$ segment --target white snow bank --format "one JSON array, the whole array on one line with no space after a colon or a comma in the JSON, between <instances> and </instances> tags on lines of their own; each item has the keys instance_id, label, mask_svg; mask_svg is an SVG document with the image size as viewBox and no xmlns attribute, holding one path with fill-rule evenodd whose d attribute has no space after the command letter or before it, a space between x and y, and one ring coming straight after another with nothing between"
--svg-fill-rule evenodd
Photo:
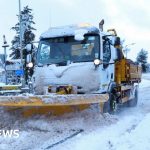
<instances>
[{"instance_id":1,"label":"white snow bank","mask_svg":"<svg viewBox=\"0 0 150 150\"><path fill-rule=\"evenodd\" d=\"M140 85L140 88L150 87L150 73L146 73L142 74L142 82L138 85Z\"/></svg>"},{"instance_id":2,"label":"white snow bank","mask_svg":"<svg viewBox=\"0 0 150 150\"><path fill-rule=\"evenodd\" d=\"M150 80L146 79L142 79L142 81L139 85L140 88L143 88L150 87Z\"/></svg>"},{"instance_id":3,"label":"white snow bank","mask_svg":"<svg viewBox=\"0 0 150 150\"><path fill-rule=\"evenodd\" d=\"M144 79L150 80L150 73L143 73L142 76L143 80Z\"/></svg>"},{"instance_id":4,"label":"white snow bank","mask_svg":"<svg viewBox=\"0 0 150 150\"><path fill-rule=\"evenodd\" d=\"M4 86L5 84L6 83L0 82L0 86Z\"/></svg>"},{"instance_id":5,"label":"white snow bank","mask_svg":"<svg viewBox=\"0 0 150 150\"><path fill-rule=\"evenodd\" d=\"M133 126L132 126L131 130L129 130L124 134L126 135L122 136L118 139L115 141L114 139L114 143L113 145L115 146L113 146L115 150L121 150L119 149L124 150L149 150L150 148L150 129L149 131L150 123L150 113L148 114L147 114L141 122L136 126L137 125Z\"/></svg>"}]
</instances>

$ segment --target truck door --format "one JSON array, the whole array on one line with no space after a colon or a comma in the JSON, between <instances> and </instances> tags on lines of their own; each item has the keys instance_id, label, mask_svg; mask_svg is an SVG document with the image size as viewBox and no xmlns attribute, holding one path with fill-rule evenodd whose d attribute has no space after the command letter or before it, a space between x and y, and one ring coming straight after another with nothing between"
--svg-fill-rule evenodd
<instances>
[{"instance_id":1,"label":"truck door","mask_svg":"<svg viewBox=\"0 0 150 150\"><path fill-rule=\"evenodd\" d=\"M114 60L112 59L113 45L112 47L111 42L109 38L104 38L103 41L102 54L103 52L103 65L102 72L101 85L101 89L103 92L107 91L108 87L110 82L114 80Z\"/></svg>"}]
</instances>

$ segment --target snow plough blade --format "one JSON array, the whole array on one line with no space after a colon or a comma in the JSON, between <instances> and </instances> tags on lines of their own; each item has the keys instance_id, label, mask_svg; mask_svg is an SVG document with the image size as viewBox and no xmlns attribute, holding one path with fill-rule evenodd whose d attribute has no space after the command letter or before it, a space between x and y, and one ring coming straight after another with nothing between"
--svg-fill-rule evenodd
<instances>
[{"instance_id":1,"label":"snow plough blade","mask_svg":"<svg viewBox=\"0 0 150 150\"><path fill-rule=\"evenodd\" d=\"M62 115L66 113L75 112L83 110L88 108L93 104L99 104L101 113L103 111L103 107L104 103L108 101L108 94L87 94L83 95L58 95L38 96L1 96L0 99L0 107L4 108L4 110L6 110L11 113L16 110L16 111L20 110L19 113L20 114L26 117L32 116L35 115L43 115L41 114L56 116Z\"/></svg>"}]
</instances>

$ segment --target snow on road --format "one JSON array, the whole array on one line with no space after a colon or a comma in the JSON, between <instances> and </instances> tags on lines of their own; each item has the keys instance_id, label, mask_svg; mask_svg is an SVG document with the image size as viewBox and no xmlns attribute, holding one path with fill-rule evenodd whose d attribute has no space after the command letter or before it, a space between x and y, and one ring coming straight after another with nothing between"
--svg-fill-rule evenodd
<instances>
[{"instance_id":1,"label":"snow on road","mask_svg":"<svg viewBox=\"0 0 150 150\"><path fill-rule=\"evenodd\" d=\"M149 94L150 88L150 76L146 75L146 79L143 79L141 85L140 84L139 97L139 103L137 107L123 110L120 114L117 115L118 120L117 123L102 128L96 129L92 132L81 136L71 140L67 145L61 145L61 147L57 147L56 149L60 149L64 150L68 149L79 150L87 149L85 150L100 150L98 149L107 150L150 150L150 129L149 131L150 123L150 98Z\"/></svg>"},{"instance_id":2,"label":"snow on road","mask_svg":"<svg viewBox=\"0 0 150 150\"><path fill-rule=\"evenodd\" d=\"M63 143L55 146L50 149L57 150L84 150L82 149L91 150L97 150L101 149L106 150L150 150L150 129L149 131L150 123L150 98L149 94L150 88L150 75L143 75L143 79L140 85L139 100L138 106L135 108L126 108L121 111L118 115L112 115L106 114L102 115L94 110L86 111L72 115L67 115L62 118L54 118L36 117L28 119L18 118L13 116L9 114L3 114L3 110L0 110L1 115L0 122L0 130L18 129L20 134L19 138L14 137L6 138L0 135L0 150L7 150L5 149L14 150L26 150L31 149L38 150L45 149L58 142L81 130L81 129L85 131L76 136L67 140Z\"/></svg>"}]
</instances>

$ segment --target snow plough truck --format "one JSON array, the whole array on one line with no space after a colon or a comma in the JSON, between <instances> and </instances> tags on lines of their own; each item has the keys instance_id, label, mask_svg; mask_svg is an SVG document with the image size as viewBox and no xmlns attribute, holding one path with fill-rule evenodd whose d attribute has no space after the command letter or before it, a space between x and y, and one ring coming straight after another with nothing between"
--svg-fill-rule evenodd
<instances>
[{"instance_id":1,"label":"snow plough truck","mask_svg":"<svg viewBox=\"0 0 150 150\"><path fill-rule=\"evenodd\" d=\"M29 59L28 60L28 66L34 70L31 78L30 85L32 88L33 94L26 94L20 93L17 95L0 95L0 106L8 110L21 110L22 115L29 116L36 114L59 115L76 111L80 111L89 108L93 105L98 105L101 112L107 112L111 113L117 111L117 106L125 104L130 107L136 106L138 99L138 85L141 80L141 66L138 65L131 60L126 58L123 53L123 47L120 38L114 28L106 31L108 32L103 31L103 21L99 23L99 28L93 26L89 24L85 23L67 26L51 28L40 36L39 44L37 49L34 63ZM6 86L0 87L1 93L7 90L7 91L14 90L12 86ZM32 51L32 43L28 47L28 51ZM16 90L21 90L21 86L14 86ZM32 57L29 53L28 58Z\"/></svg>"}]
</instances>

